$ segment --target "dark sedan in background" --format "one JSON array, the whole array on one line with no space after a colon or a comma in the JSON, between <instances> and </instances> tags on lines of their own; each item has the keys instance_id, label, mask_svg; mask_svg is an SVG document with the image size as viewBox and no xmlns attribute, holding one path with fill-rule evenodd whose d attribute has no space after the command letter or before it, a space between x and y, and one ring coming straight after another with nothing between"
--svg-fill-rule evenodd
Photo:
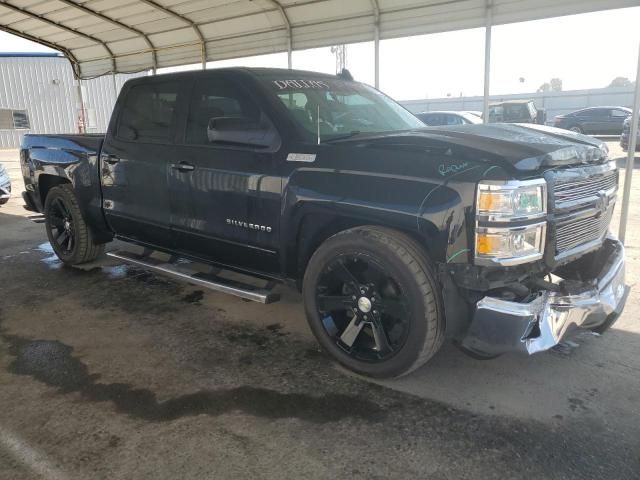
<instances>
[{"instance_id":1,"label":"dark sedan in background","mask_svg":"<svg viewBox=\"0 0 640 480\"><path fill-rule=\"evenodd\" d=\"M10 197L11 193L11 183L9 175L7 171L4 166L0 163L0 205L3 205L7 203Z\"/></svg>"},{"instance_id":2,"label":"dark sedan in background","mask_svg":"<svg viewBox=\"0 0 640 480\"><path fill-rule=\"evenodd\" d=\"M453 125L474 124L481 124L483 119L474 113L463 111L433 111L431 112L425 112L416 114L417 117L424 123L429 126Z\"/></svg>"},{"instance_id":3,"label":"dark sedan in background","mask_svg":"<svg viewBox=\"0 0 640 480\"><path fill-rule=\"evenodd\" d=\"M626 107L612 106L607 107L591 107L580 110L564 115L556 116L554 120L554 126L580 133L602 135L620 135L623 129L624 121L631 115L632 110Z\"/></svg>"}]
</instances>

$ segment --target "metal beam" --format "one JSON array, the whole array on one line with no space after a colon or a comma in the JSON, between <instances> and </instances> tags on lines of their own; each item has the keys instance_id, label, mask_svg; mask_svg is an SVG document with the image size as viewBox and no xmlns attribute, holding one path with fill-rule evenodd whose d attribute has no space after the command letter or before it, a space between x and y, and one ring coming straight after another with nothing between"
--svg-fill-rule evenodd
<instances>
[{"instance_id":1,"label":"metal beam","mask_svg":"<svg viewBox=\"0 0 640 480\"><path fill-rule=\"evenodd\" d=\"M206 40L199 27L196 23L180 14L168 8L163 6L152 0L140 0L140 1L173 17L190 26L200 41L201 45L201 57L202 69L206 69L207 56L206 45Z\"/></svg>"},{"instance_id":2,"label":"metal beam","mask_svg":"<svg viewBox=\"0 0 640 480\"><path fill-rule=\"evenodd\" d=\"M626 164L624 188L622 206L619 229L619 238L624 243L626 235L626 229L629 211L631 188L637 141L640 111L640 43L639 45L638 57L633 109L628 148L628 152Z\"/></svg>"},{"instance_id":3,"label":"metal beam","mask_svg":"<svg viewBox=\"0 0 640 480\"><path fill-rule=\"evenodd\" d=\"M486 3L485 37L485 45L484 82L483 113L483 123L485 124L489 123L489 108L490 86L491 47L491 40L493 17L493 9L492 0L487 0Z\"/></svg>"},{"instance_id":4,"label":"metal beam","mask_svg":"<svg viewBox=\"0 0 640 480\"><path fill-rule=\"evenodd\" d=\"M53 49L61 52L65 57L70 62L75 79L80 79L80 64L76 57L66 48L57 44L50 42L9 27L0 24L0 30L33 42L41 44Z\"/></svg>"},{"instance_id":5,"label":"metal beam","mask_svg":"<svg viewBox=\"0 0 640 480\"><path fill-rule=\"evenodd\" d=\"M374 14L374 84L375 88L379 88L380 80L379 82L380 64L380 10L378 0L371 0L373 10Z\"/></svg>"},{"instance_id":6,"label":"metal beam","mask_svg":"<svg viewBox=\"0 0 640 480\"><path fill-rule=\"evenodd\" d=\"M37 14L20 7L15 6L4 0L0 0L0 5L8 9L22 14L28 17L37 19L42 22L68 32L87 39L102 46L110 56L112 65L112 72L116 72L116 57L112 51L105 42L93 36L76 30Z\"/></svg>"},{"instance_id":7,"label":"metal beam","mask_svg":"<svg viewBox=\"0 0 640 480\"><path fill-rule=\"evenodd\" d=\"M156 48L145 33L137 29L91 9L82 4L75 3L74 1L68 0L56 0L66 5L77 9L111 24L129 31L137 35L142 37L147 44L152 53L153 73L155 74L158 66L156 52Z\"/></svg>"},{"instance_id":8,"label":"metal beam","mask_svg":"<svg viewBox=\"0 0 640 480\"><path fill-rule=\"evenodd\" d=\"M268 0L280 13L284 23L287 30L287 45L288 67L290 69L292 69L292 58L293 46L292 25L284 7L278 0Z\"/></svg>"}]
</instances>

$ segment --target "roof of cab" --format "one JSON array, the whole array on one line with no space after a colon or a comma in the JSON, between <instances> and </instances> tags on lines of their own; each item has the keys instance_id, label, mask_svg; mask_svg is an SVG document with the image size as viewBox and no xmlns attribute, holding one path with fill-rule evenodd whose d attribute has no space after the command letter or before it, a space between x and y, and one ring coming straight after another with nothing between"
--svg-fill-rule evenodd
<instances>
[{"instance_id":1,"label":"roof of cab","mask_svg":"<svg viewBox=\"0 0 640 480\"><path fill-rule=\"evenodd\" d=\"M168 80L173 79L200 77L205 77L217 72L220 73L224 72L229 73L241 73L256 77L280 76L287 79L303 78L307 77L345 80L345 78L339 75L333 75L325 73L302 70L297 70L281 68L234 67L201 70L194 70L179 72L164 73L150 76L137 77L126 82L136 84L159 79L159 78Z\"/></svg>"}]
</instances>

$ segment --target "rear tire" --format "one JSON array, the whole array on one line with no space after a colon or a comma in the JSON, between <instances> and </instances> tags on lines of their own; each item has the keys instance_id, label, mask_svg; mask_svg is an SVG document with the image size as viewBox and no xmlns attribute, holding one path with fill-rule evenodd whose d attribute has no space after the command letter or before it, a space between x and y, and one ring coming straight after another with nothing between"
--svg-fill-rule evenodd
<instances>
[{"instance_id":1,"label":"rear tire","mask_svg":"<svg viewBox=\"0 0 640 480\"><path fill-rule=\"evenodd\" d=\"M55 253L62 262L68 265L77 265L93 261L104 252L104 245L95 243L88 227L83 218L71 185L65 184L51 188L46 197L44 210L47 235Z\"/></svg>"},{"instance_id":2,"label":"rear tire","mask_svg":"<svg viewBox=\"0 0 640 480\"><path fill-rule=\"evenodd\" d=\"M326 240L313 255L307 267L303 282L303 294L307 318L312 331L323 348L336 360L346 368L360 374L380 378L396 377L409 373L427 362L440 348L444 339L444 317L439 285L431 262L420 245L404 234L387 228L368 226L343 231Z\"/></svg>"}]
</instances>

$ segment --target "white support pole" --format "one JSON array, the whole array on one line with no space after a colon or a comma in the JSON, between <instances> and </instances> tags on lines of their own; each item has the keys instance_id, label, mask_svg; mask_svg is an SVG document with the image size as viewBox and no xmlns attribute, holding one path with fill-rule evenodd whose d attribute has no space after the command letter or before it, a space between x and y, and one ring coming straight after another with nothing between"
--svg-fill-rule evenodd
<instances>
[{"instance_id":1,"label":"white support pole","mask_svg":"<svg viewBox=\"0 0 640 480\"><path fill-rule=\"evenodd\" d=\"M292 41L291 32L289 32L287 47L287 53L288 69L292 69L292 52L293 50L292 45Z\"/></svg>"},{"instance_id":2,"label":"white support pole","mask_svg":"<svg viewBox=\"0 0 640 480\"><path fill-rule=\"evenodd\" d=\"M487 0L486 7L485 43L485 53L484 76L484 87L483 110L483 121L485 124L489 123L489 106L490 84L491 49L492 20L493 22L492 13L492 0Z\"/></svg>"},{"instance_id":3,"label":"white support pole","mask_svg":"<svg viewBox=\"0 0 640 480\"><path fill-rule=\"evenodd\" d=\"M379 20L377 18L374 33L374 85L376 89L380 89L380 29Z\"/></svg>"},{"instance_id":4,"label":"white support pole","mask_svg":"<svg viewBox=\"0 0 640 480\"><path fill-rule=\"evenodd\" d=\"M118 96L118 90L117 83L116 72L112 73L112 79L114 95L114 105L117 100Z\"/></svg>"},{"instance_id":5,"label":"white support pole","mask_svg":"<svg viewBox=\"0 0 640 480\"><path fill-rule=\"evenodd\" d=\"M630 133L626 166L624 188L622 206L619 229L619 238L624 244L626 233L626 228L629 211L631 187L638 133L640 104L640 43L639 45L636 80L635 85L634 101Z\"/></svg>"},{"instance_id":6,"label":"white support pole","mask_svg":"<svg viewBox=\"0 0 640 480\"><path fill-rule=\"evenodd\" d=\"M86 133L87 128L87 122L82 91L82 86L80 78L77 79L76 88L77 102L78 122L79 122L82 118L84 132L80 127L80 124L78 123L78 126L79 133Z\"/></svg>"}]
</instances>

